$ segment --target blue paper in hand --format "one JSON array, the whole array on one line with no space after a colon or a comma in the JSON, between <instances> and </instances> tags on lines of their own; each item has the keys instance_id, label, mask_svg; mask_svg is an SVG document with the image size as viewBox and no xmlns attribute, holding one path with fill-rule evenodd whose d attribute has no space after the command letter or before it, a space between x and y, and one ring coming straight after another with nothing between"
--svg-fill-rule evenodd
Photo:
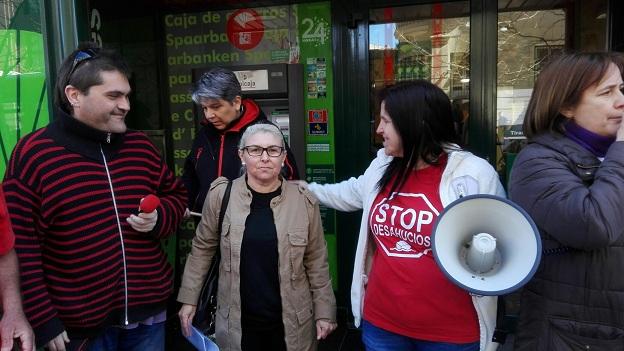
<instances>
[{"instance_id":1,"label":"blue paper in hand","mask_svg":"<svg viewBox=\"0 0 624 351\"><path fill-rule=\"evenodd\" d=\"M197 350L202 351L219 351L218 346L209 338L193 326L191 324L191 334L187 339Z\"/></svg>"}]
</instances>

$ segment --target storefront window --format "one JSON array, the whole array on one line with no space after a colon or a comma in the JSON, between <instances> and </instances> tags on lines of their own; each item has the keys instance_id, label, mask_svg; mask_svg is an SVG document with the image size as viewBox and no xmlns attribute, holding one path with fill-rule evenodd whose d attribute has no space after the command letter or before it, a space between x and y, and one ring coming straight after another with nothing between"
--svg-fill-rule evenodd
<instances>
[{"instance_id":1,"label":"storefront window","mask_svg":"<svg viewBox=\"0 0 624 351\"><path fill-rule=\"evenodd\" d=\"M444 3L375 9L370 11L369 42L369 51L371 94L373 98L383 87L400 81L416 79L426 79L439 86L449 95L455 108L457 128L460 134L464 134L469 108L470 57L469 59L470 42L469 1L460 1L451 3ZM371 99L373 115L371 119L371 144L377 148L381 147L382 139L374 132L379 120L379 106L375 99Z\"/></svg>"},{"instance_id":2,"label":"storefront window","mask_svg":"<svg viewBox=\"0 0 624 351\"><path fill-rule=\"evenodd\" d=\"M44 49L41 26L40 5L40 0L0 0L0 175L4 175L8 159L17 140L24 135L47 124L49 119L48 112L48 94L46 88L46 80Z\"/></svg>"}]
</instances>

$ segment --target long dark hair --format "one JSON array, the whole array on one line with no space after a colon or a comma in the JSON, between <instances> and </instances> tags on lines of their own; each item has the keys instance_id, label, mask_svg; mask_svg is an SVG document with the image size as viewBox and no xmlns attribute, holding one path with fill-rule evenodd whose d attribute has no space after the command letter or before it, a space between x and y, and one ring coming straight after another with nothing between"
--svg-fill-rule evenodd
<instances>
[{"instance_id":1,"label":"long dark hair","mask_svg":"<svg viewBox=\"0 0 624 351\"><path fill-rule=\"evenodd\" d=\"M416 168L419 159L431 165L438 164L439 157L450 143L457 143L458 139L454 126L452 107L448 96L437 86L426 80L417 80L399 83L384 88L379 95L379 102L384 103L385 109L392 121L394 127L401 139L403 147L403 157L395 157L387 167L378 183L378 188L382 189L392 181L390 194L402 187L409 175L410 171Z\"/></svg>"}]
</instances>

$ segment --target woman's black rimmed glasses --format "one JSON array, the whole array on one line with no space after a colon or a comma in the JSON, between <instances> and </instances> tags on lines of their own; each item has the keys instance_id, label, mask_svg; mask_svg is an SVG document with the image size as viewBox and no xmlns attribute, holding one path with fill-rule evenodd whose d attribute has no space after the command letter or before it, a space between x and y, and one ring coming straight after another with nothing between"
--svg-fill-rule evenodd
<instances>
[{"instance_id":1,"label":"woman's black rimmed glasses","mask_svg":"<svg viewBox=\"0 0 624 351\"><path fill-rule=\"evenodd\" d=\"M81 63L90 59L94 58L97 54L97 49L86 49L78 52L75 56L73 61L72 66L67 76L67 83L69 84L71 77L79 65Z\"/></svg>"},{"instance_id":2,"label":"woman's black rimmed glasses","mask_svg":"<svg viewBox=\"0 0 624 351\"><path fill-rule=\"evenodd\" d=\"M249 155L255 157L261 156L265 150L269 157L278 157L283 154L284 148L279 146L275 146L263 147L255 145L249 145L251 146L246 146L241 149L246 150Z\"/></svg>"}]
</instances>

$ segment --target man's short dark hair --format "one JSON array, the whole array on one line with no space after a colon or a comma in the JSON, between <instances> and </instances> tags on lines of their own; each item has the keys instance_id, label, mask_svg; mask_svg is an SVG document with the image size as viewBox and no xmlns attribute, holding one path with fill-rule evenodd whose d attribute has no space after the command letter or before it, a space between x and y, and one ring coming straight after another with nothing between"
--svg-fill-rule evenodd
<instances>
[{"instance_id":1,"label":"man's short dark hair","mask_svg":"<svg viewBox=\"0 0 624 351\"><path fill-rule=\"evenodd\" d=\"M117 71L130 80L131 76L131 71L128 65L117 51L109 49L103 49L98 47L93 43L83 43L64 60L59 70L55 86L54 99L55 105L68 113L72 113L72 108L65 94L65 87L70 84L87 96L90 87L102 84L102 78L100 73L103 71Z\"/></svg>"}]
</instances>

